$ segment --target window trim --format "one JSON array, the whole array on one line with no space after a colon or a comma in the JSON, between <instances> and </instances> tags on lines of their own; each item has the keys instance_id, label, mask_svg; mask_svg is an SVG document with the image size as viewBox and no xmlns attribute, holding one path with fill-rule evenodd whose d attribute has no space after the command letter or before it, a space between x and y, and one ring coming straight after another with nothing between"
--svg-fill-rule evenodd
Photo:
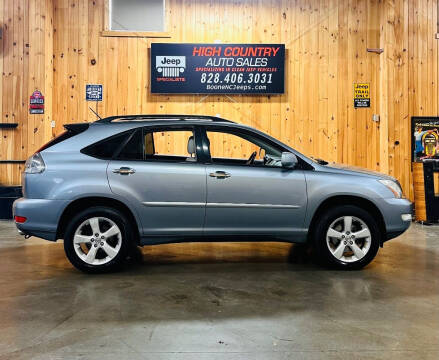
<instances>
[{"instance_id":1,"label":"window trim","mask_svg":"<svg viewBox=\"0 0 439 360\"><path fill-rule=\"evenodd\" d=\"M171 38L171 35L167 32L137 32L129 31L109 30L103 30L105 31L101 31L101 36L104 37L125 37L150 38Z\"/></svg>"}]
</instances>

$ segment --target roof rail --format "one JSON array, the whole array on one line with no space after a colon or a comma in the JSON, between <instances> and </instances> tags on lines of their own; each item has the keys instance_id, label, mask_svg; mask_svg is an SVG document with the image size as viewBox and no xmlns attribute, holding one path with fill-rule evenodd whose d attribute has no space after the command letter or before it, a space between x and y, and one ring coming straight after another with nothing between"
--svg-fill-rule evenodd
<instances>
[{"instance_id":1,"label":"roof rail","mask_svg":"<svg viewBox=\"0 0 439 360\"><path fill-rule=\"evenodd\" d=\"M158 114L154 115L150 114L141 114L137 115L128 115L112 116L108 117L95 121L95 123L110 123L116 120L128 121L133 120L176 120L174 119L183 120L209 120L215 122L224 122L235 123L232 121L228 120L218 117L206 115L184 115L176 114L178 115L170 114Z\"/></svg>"}]
</instances>

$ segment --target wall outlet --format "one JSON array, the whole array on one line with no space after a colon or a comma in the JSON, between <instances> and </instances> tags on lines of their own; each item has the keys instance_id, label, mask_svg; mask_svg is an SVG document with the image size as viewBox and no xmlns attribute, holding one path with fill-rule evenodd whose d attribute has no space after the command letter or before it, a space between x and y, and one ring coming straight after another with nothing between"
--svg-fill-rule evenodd
<instances>
[{"instance_id":1,"label":"wall outlet","mask_svg":"<svg viewBox=\"0 0 439 360\"><path fill-rule=\"evenodd\" d=\"M375 122L379 122L380 120L380 115L378 114L373 114L372 116L372 120Z\"/></svg>"},{"instance_id":2,"label":"wall outlet","mask_svg":"<svg viewBox=\"0 0 439 360\"><path fill-rule=\"evenodd\" d=\"M54 128L55 128L55 124L56 126L55 121L51 121L51 127Z\"/></svg>"}]
</instances>

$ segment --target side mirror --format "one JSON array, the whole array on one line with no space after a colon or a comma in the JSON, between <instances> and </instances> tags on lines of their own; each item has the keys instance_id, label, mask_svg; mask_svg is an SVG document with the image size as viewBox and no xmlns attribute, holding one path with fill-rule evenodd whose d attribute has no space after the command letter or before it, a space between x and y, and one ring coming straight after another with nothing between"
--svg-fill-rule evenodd
<instances>
[{"instance_id":1,"label":"side mirror","mask_svg":"<svg viewBox=\"0 0 439 360\"><path fill-rule=\"evenodd\" d=\"M291 169L295 168L298 162L296 155L290 152L282 152L281 159L281 164L283 168L286 168Z\"/></svg>"}]
</instances>

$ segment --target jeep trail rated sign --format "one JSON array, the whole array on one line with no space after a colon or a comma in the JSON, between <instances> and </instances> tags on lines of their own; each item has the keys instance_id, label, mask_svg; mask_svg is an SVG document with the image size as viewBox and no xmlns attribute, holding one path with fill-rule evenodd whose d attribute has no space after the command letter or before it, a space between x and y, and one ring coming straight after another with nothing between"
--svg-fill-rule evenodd
<instances>
[{"instance_id":1,"label":"jeep trail rated sign","mask_svg":"<svg viewBox=\"0 0 439 360\"><path fill-rule=\"evenodd\" d=\"M354 86L354 108L369 108L370 106L370 84L368 83L355 83Z\"/></svg>"},{"instance_id":2,"label":"jeep trail rated sign","mask_svg":"<svg viewBox=\"0 0 439 360\"><path fill-rule=\"evenodd\" d=\"M284 44L187 44L153 43L151 47L151 92L168 94L172 93L225 94L282 94L284 90L284 64L285 48Z\"/></svg>"}]
</instances>

